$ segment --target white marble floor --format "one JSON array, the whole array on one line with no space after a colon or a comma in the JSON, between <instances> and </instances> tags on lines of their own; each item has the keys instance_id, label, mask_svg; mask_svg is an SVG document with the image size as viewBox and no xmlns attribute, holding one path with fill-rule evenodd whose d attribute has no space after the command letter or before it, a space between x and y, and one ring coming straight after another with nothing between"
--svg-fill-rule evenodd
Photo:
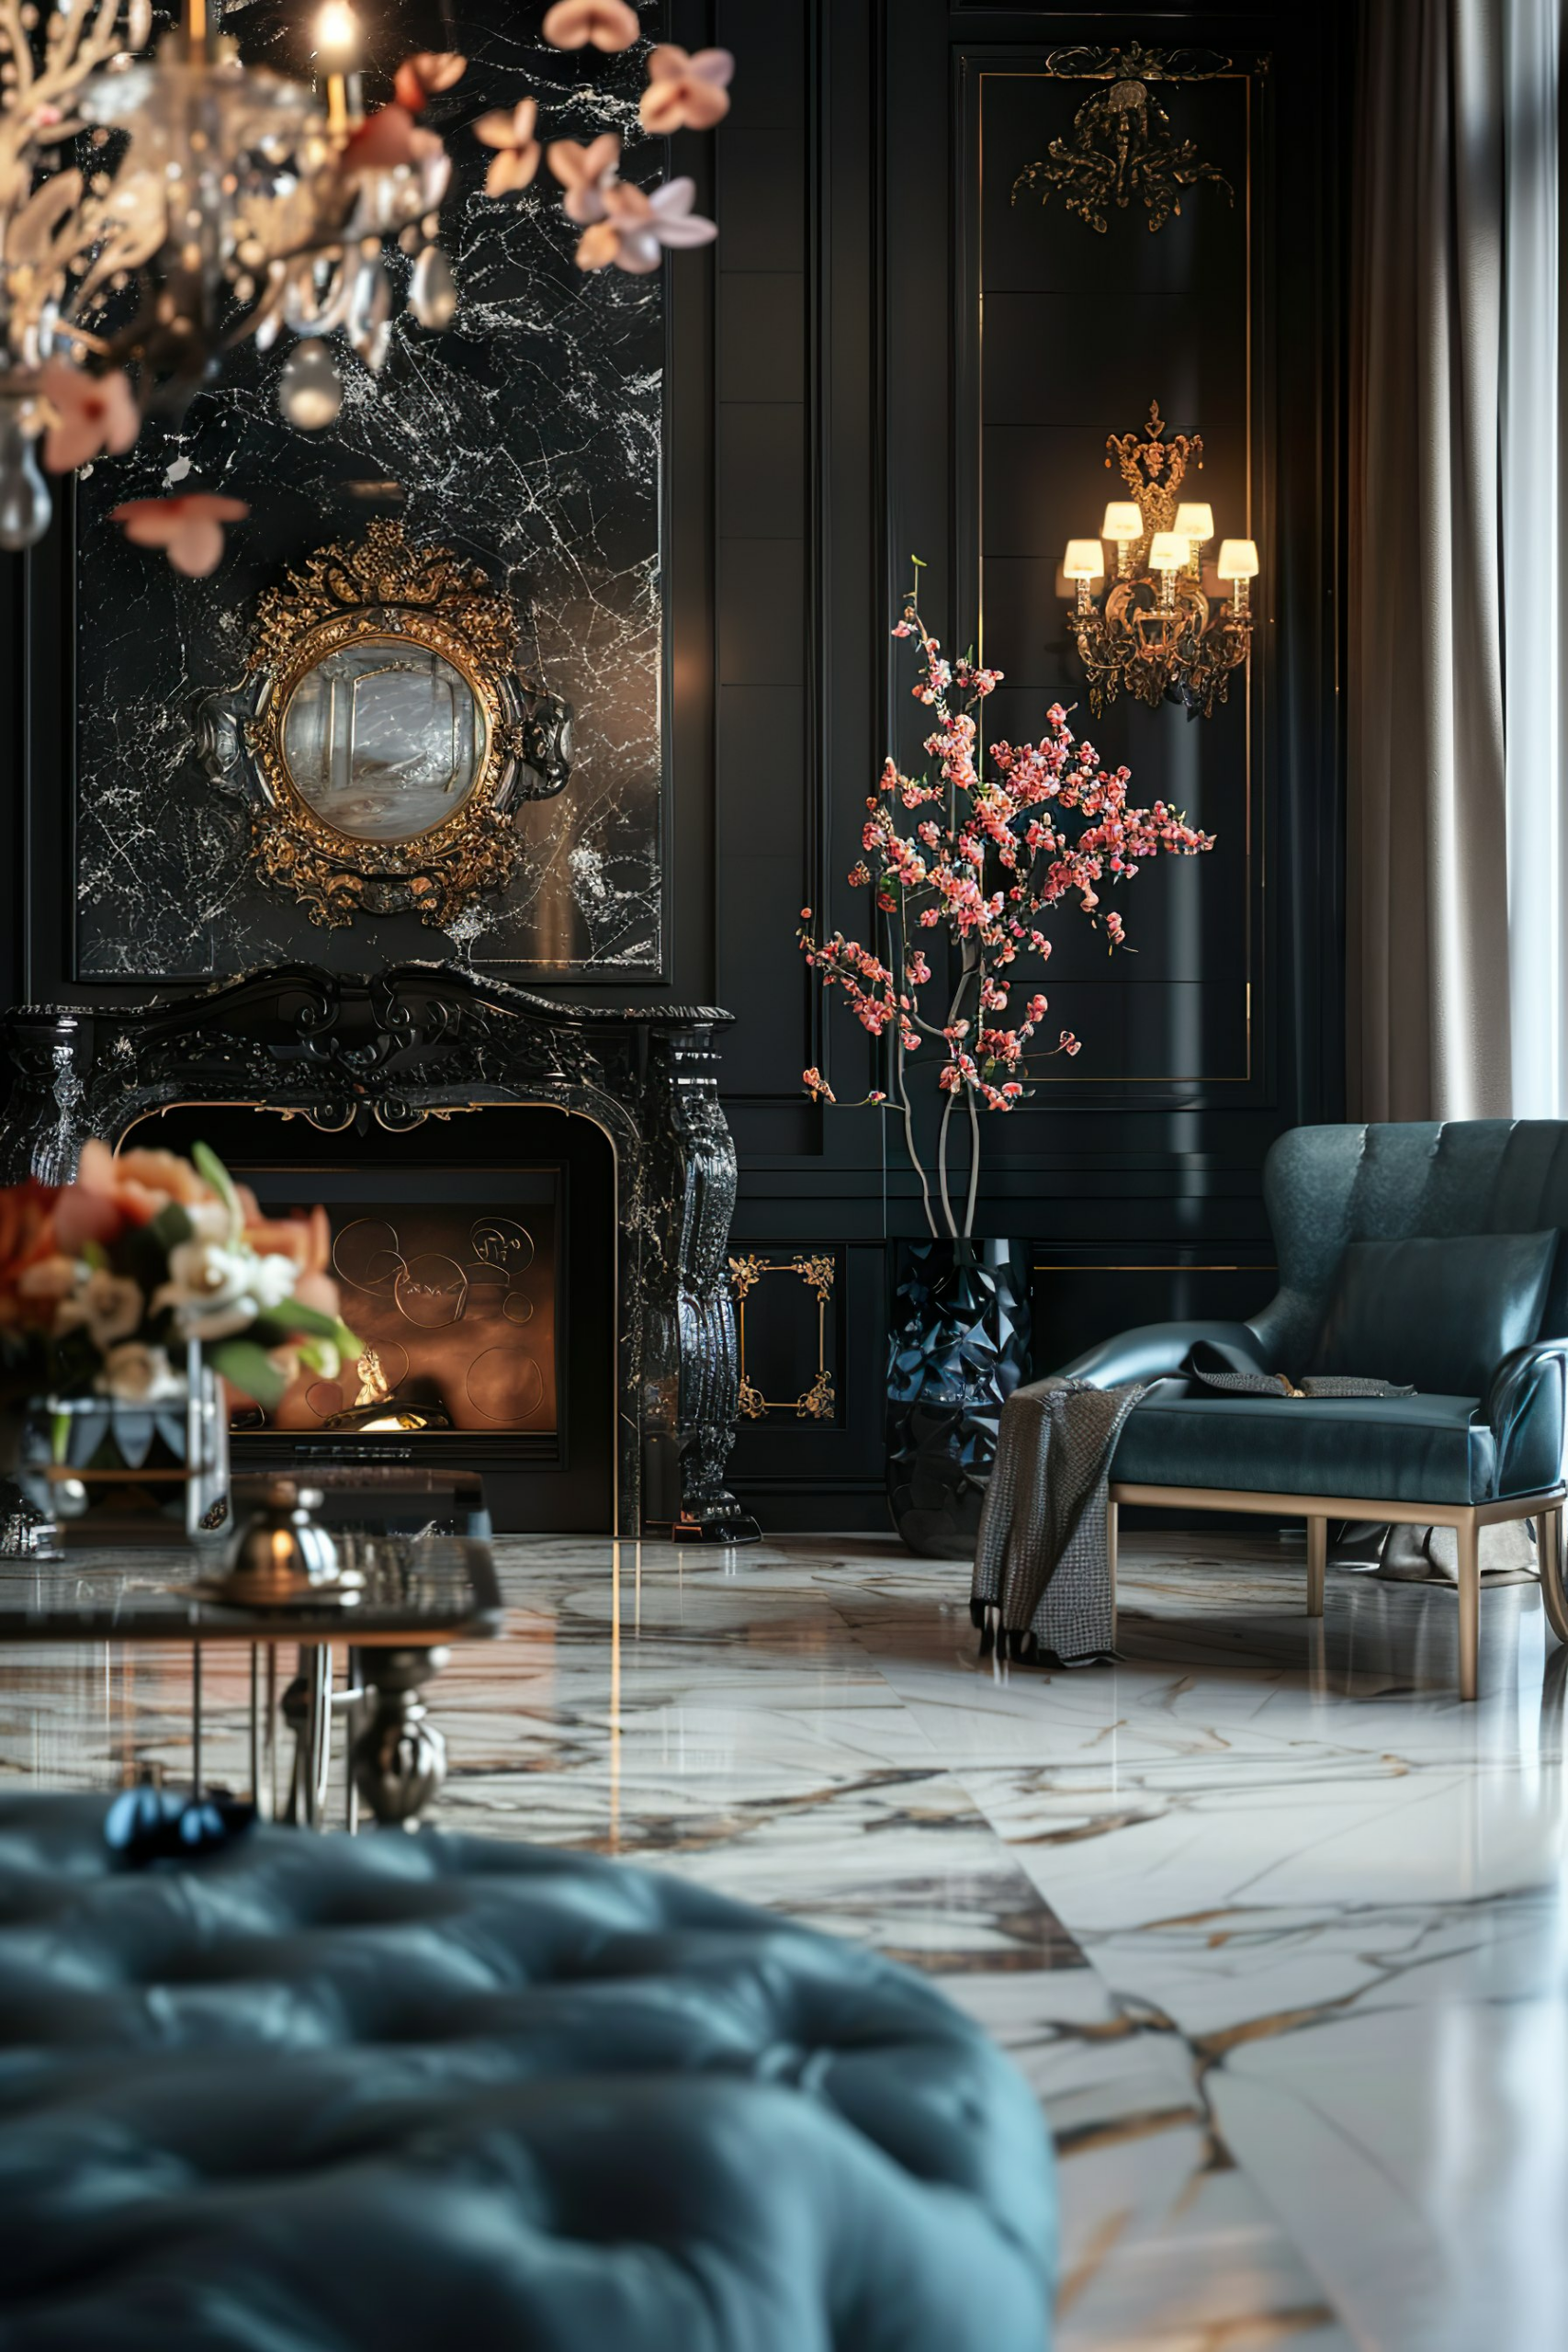
<instances>
[{"instance_id":1,"label":"white marble floor","mask_svg":"<svg viewBox=\"0 0 1568 2352\"><path fill-rule=\"evenodd\" d=\"M439 1817L449 1825L615 1852L777 1907L928 1969L1006 2044L1041 2094L1058 2140L1066 2221L1061 2351L1536 2352L1568 2337L1568 1928L1562 1721L1568 1655L1552 1647L1530 1584L1484 1593L1481 1702L1458 1702L1452 1594L1335 1573L1323 1623L1304 1619L1301 1550L1222 1538L1129 1537L1123 1560L1122 1665L1065 1676L978 1660L960 1568L910 1562L890 1541L809 1539L730 1555L565 1541L504 1542L505 1637L459 1650L430 1695L453 1758ZM0 1768L54 1786L112 1781L148 1759L177 1775L187 1764L188 1658L181 1653L0 1652ZM241 1668L209 1668L209 1762L242 1785Z\"/></svg>"}]
</instances>

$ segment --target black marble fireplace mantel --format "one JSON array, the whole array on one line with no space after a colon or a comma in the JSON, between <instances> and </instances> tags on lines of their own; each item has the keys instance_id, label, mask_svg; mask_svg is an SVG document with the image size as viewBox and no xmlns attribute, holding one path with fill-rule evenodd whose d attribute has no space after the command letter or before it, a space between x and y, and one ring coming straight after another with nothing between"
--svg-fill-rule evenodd
<instances>
[{"instance_id":1,"label":"black marble fireplace mantel","mask_svg":"<svg viewBox=\"0 0 1568 2352\"><path fill-rule=\"evenodd\" d=\"M695 1539L754 1541L758 1532L723 1484L738 1412L738 1356L726 1253L736 1190L736 1151L716 1092L715 1034L731 1016L715 1008L567 1005L449 963L403 963L372 978L344 978L307 965L270 967L203 991L131 1010L25 1005L6 1016L6 1039L15 1076L0 1127L0 1176L65 1182L90 1136L118 1144L139 1119L178 1103L252 1106L302 1116L322 1132L408 1132L435 1115L491 1105L545 1105L593 1121L614 1150L619 1261L616 1533L637 1536L648 1512Z\"/></svg>"}]
</instances>

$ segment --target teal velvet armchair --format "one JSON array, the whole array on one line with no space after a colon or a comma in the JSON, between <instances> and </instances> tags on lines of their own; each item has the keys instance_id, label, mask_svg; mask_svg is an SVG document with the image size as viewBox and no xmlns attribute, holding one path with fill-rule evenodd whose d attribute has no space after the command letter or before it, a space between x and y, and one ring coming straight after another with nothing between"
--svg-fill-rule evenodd
<instances>
[{"instance_id":1,"label":"teal velvet armchair","mask_svg":"<svg viewBox=\"0 0 1568 2352\"><path fill-rule=\"evenodd\" d=\"M1307 1521L1309 1614L1322 1615L1328 1522L1351 1520L1453 1526L1458 1539L1461 1695L1475 1697L1479 1625L1479 1534L1484 1525L1529 1517L1536 1521L1543 1595L1557 1638L1568 1641L1562 1555L1568 1290L1568 1123L1478 1121L1299 1128L1277 1141L1265 1166L1264 1197L1278 1252L1280 1289L1247 1323L1162 1323L1127 1331L1063 1368L1100 1386L1161 1380L1127 1419L1111 1464L1112 1544L1119 1504L1267 1512ZM1197 1340L1210 1340L1235 1363L1295 1380L1314 1371L1410 1385L1414 1395L1371 1398L1219 1396L1179 1375Z\"/></svg>"}]
</instances>

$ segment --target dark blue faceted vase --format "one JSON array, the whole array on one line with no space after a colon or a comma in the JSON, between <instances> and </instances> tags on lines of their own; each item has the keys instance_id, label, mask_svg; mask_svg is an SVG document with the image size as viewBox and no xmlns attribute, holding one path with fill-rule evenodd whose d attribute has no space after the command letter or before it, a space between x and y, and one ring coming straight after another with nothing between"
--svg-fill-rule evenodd
<instances>
[{"instance_id":1,"label":"dark blue faceted vase","mask_svg":"<svg viewBox=\"0 0 1568 2352\"><path fill-rule=\"evenodd\" d=\"M996 1449L1000 1411L1008 1396L1029 1374L1031 1325L1029 1252L1020 1243L986 1240L927 1240L897 1243L886 1396L887 1489L894 1527L911 1552L932 1558L972 1558Z\"/></svg>"}]
</instances>

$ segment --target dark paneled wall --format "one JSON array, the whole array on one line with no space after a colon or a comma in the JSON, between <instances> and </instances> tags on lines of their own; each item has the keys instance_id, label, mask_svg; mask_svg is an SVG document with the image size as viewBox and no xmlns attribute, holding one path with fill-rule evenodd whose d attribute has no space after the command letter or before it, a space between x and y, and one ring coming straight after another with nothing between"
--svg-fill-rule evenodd
<instances>
[{"instance_id":1,"label":"dark paneled wall","mask_svg":"<svg viewBox=\"0 0 1568 2352\"><path fill-rule=\"evenodd\" d=\"M745 1166L739 1246L776 1258L832 1245L841 1253L840 1403L831 1422L799 1408L815 1361L803 1332L793 1385L775 1370L767 1395L787 1400L742 1433L736 1470L773 1524L879 1523L887 1238L920 1229L915 1183L874 1114L811 1112L795 1093L802 1065L820 1061L843 1097L881 1080L874 1052L839 1007L804 997L787 947L791 893L863 936L866 899L847 888L868 788L887 747L916 765L920 725L886 633L918 552L931 625L1010 673L994 710L998 731L1033 736L1059 696L1109 760L1130 763L1140 798L1170 797L1221 837L1211 859L1146 870L1122 908L1139 956L1108 967L1102 943L1064 910L1049 983L1055 1011L1086 1042L1022 1112L987 1123L981 1225L1033 1245L1038 1368L1129 1322L1180 1314L1243 1315L1273 1287L1258 1174L1269 1140L1292 1123L1341 1115L1340 772L1336 719L1343 61L1335 18L1268 6L1161 14L801 0L767 12L721 7L718 31L741 59L734 113L719 137L717 529L720 992L743 1016L728 1051L729 1099ZM1221 535L1257 537L1265 551L1253 672L1212 722L1122 704L1092 721L1066 634L1061 550L1123 486L1103 469L1105 435L1142 426L1155 397L1173 427L1207 435L1206 466L1186 487L1213 503ZM1159 90L1179 131L1220 164L1235 196L1200 185L1156 236L1135 206L1098 234L1060 206L1010 201L1017 170L1064 134L1094 85L1045 77L1054 52L1133 40L1229 57L1226 74Z\"/></svg>"},{"instance_id":2,"label":"dark paneled wall","mask_svg":"<svg viewBox=\"0 0 1568 2352\"><path fill-rule=\"evenodd\" d=\"M930 618L950 643L975 637L1010 671L1007 731L1038 733L1048 700L1082 695L1065 643L1061 548L1118 489L1100 463L1106 432L1138 426L1156 395L1174 426L1208 433L1214 454L1201 483L1223 532L1255 531L1267 562L1252 690L1209 723L1121 707L1091 729L1104 754L1133 765L1141 797L1173 797L1224 836L1213 861L1141 876L1124 908L1142 962L1111 970L1061 923L1059 1011L1087 1042L1027 1109L987 1124L982 1227L1033 1246L1040 1369L1128 1320L1247 1310L1272 1287L1258 1175L1269 1141L1289 1124L1341 1114L1340 778L1336 715L1344 59L1334 14L1255 5L1154 15L874 0L671 0L670 31L691 47L717 39L738 54L734 111L713 140L681 146L722 227L715 256L679 256L669 276L664 465L668 985L592 984L633 998L714 998L734 1009L725 1080L743 1169L735 1250L769 1265L747 1296L749 1365L763 1410L742 1426L735 1477L771 1526L881 1524L881 1408L889 1238L919 1230L916 1185L874 1113L820 1113L801 1097L802 1067L820 1062L846 1097L881 1080L868 1040L809 987L794 935L804 905L855 931L866 901L847 888L870 786L888 747L915 761L919 729L886 632L914 551L924 557ZM1068 125L1086 86L1037 78L1053 51L1129 39L1269 59L1242 91L1178 85L1166 102L1236 186L1236 209L1200 187L1156 238L1129 211L1099 236L1061 210L1011 207L995 175ZM116 995L72 977L60 918L73 884L62 826L73 596L61 531L28 560L0 564L0 751L8 801L8 995ZM1199 1059L1161 1059L1178 1017ZM996 171L979 179L981 110L1005 97L985 128ZM980 277L987 278L989 371L978 338ZM825 1295L789 1269L822 1260Z\"/></svg>"}]
</instances>

